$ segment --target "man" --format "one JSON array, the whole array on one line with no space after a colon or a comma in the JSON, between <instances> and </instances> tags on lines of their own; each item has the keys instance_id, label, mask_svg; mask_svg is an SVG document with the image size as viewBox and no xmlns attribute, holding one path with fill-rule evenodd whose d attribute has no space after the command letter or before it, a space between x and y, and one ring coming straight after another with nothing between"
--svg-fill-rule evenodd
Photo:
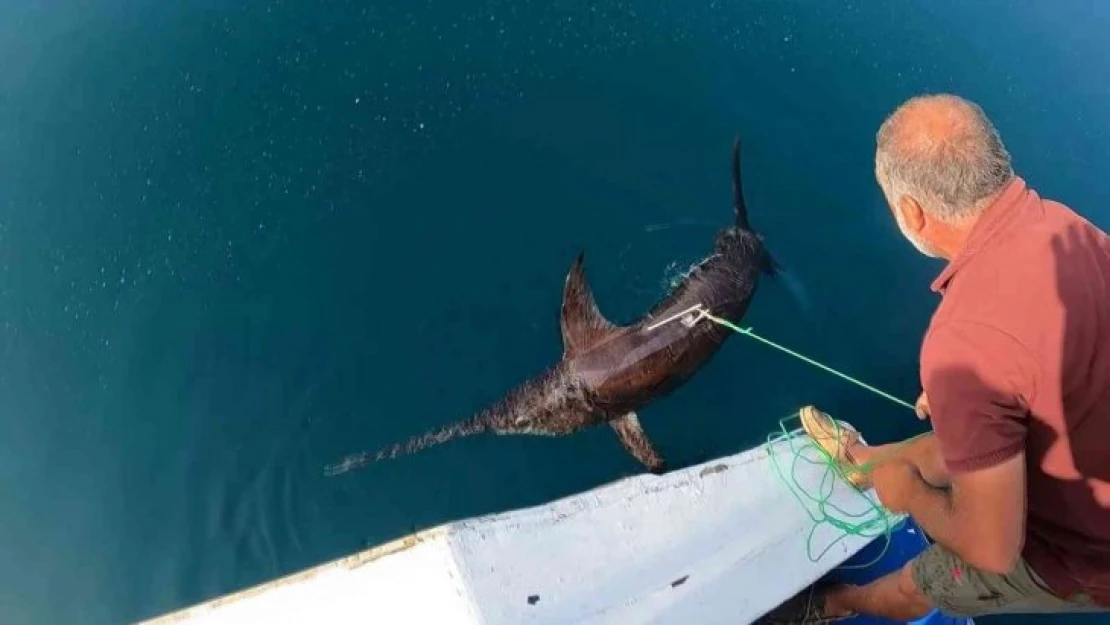
<instances>
[{"instance_id":1,"label":"man","mask_svg":"<svg viewBox=\"0 0 1110 625\"><path fill-rule=\"evenodd\" d=\"M857 433L810 406L801 411L805 430L839 461L857 487L873 486L885 508L909 514L935 543L900 570L865 586L814 586L763 617L765 623L823 623L858 614L910 622L938 609L951 616L976 616L1009 612L1110 611L1110 237L1064 205L1043 199L1012 171L1009 156L993 126L978 106L954 95L913 97L883 122L877 136L876 177L903 235L924 255L949 261L931 287L942 296L921 346L919 416L930 419L934 431L905 443L874 447L862 446Z\"/></svg>"}]
</instances>

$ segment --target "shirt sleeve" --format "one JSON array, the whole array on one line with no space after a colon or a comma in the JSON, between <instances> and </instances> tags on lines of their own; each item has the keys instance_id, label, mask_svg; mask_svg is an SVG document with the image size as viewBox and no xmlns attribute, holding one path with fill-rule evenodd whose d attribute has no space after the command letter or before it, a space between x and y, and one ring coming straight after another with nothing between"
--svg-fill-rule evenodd
<instances>
[{"instance_id":1,"label":"shirt sleeve","mask_svg":"<svg viewBox=\"0 0 1110 625\"><path fill-rule=\"evenodd\" d=\"M1028 406L1032 405L1035 379L1032 358L1028 350L1010 335L986 324L951 321L929 331L922 349L921 367L922 385L929 402L930 416L948 471L953 475L992 467L1011 458L1024 448L1027 425Z\"/></svg>"}]
</instances>

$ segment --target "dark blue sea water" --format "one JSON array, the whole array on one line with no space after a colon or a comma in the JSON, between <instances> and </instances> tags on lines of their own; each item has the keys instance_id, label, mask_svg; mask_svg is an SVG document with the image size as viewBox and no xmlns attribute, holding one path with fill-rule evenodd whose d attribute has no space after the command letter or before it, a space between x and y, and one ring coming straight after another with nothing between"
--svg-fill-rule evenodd
<instances>
[{"instance_id":1,"label":"dark blue sea water","mask_svg":"<svg viewBox=\"0 0 1110 625\"><path fill-rule=\"evenodd\" d=\"M744 136L746 189L753 220L797 284L766 282L747 319L758 331L910 400L918 394L916 349L935 300L927 285L940 268L901 239L872 177L873 135L884 115L905 98L924 91L952 90L980 102L997 123L1023 176L1045 196L1067 202L1100 225L1110 226L1110 59L1105 42L1110 6L1100 2L734 0L575 2L564 1L248 2L42 2L11 0L0 7L0 622L117 624L154 616L455 518L537 504L640 471L607 428L568 438L473 438L338 478L323 478L321 468L349 452L383 445L476 411L560 356L558 316L563 276L580 248L603 312L617 321L631 320L664 293L667 281L708 252L714 227L730 219L728 153L734 134ZM923 427L909 412L749 340L737 337L688 386L640 414L647 431L676 468L758 444L791 409L813 402L860 426L872 442L910 435Z\"/></svg>"}]
</instances>

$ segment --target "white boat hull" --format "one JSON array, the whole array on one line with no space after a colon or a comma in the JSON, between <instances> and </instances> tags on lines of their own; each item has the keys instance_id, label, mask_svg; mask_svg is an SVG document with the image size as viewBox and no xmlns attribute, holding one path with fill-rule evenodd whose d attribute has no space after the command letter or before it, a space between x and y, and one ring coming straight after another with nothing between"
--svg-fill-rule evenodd
<instances>
[{"instance_id":1,"label":"white boat hull","mask_svg":"<svg viewBox=\"0 0 1110 625\"><path fill-rule=\"evenodd\" d=\"M595 625L656 624L736 625L754 620L847 559L868 543L868 538L844 535L830 527L809 539L815 522L772 467L772 452L787 471L793 458L785 443L772 449L765 446L660 476L643 474L540 506L452 523L157 619L149 623L229 624L258 623L494 625L579 623ZM849 511L862 512L869 506L862 495L838 480L831 501ZM825 468L802 462L794 476L806 490L817 493Z\"/></svg>"}]
</instances>

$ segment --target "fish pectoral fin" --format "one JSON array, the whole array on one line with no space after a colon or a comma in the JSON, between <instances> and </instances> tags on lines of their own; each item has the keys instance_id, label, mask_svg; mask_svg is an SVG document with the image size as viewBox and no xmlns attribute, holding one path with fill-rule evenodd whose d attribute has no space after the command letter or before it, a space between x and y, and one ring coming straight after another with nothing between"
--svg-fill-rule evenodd
<instances>
[{"instance_id":1,"label":"fish pectoral fin","mask_svg":"<svg viewBox=\"0 0 1110 625\"><path fill-rule=\"evenodd\" d=\"M664 460L655 449L643 430L635 412L629 412L622 417L610 422L624 448L653 474L660 474L666 471L666 464Z\"/></svg>"}]
</instances>

